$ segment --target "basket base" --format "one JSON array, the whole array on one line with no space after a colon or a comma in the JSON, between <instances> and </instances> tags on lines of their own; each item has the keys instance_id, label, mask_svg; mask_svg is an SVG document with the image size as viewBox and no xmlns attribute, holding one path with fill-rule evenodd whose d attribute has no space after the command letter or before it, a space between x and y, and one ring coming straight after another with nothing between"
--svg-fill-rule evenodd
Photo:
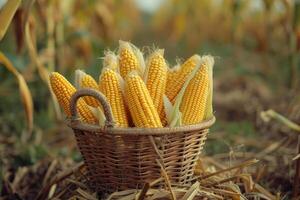
<instances>
[{"instance_id":1,"label":"basket base","mask_svg":"<svg viewBox=\"0 0 300 200\"><path fill-rule=\"evenodd\" d=\"M122 190L133 189L141 189L146 182L151 183L161 177L161 169L157 162L159 158L148 136L118 136L107 134L103 134L80 131L76 130L75 134L78 146L88 170L88 176L92 184L92 188L101 193L108 193ZM157 136L153 137L157 148L162 159L164 170L167 174L170 181L171 185L176 186L180 185L189 186L192 184L195 165L199 157L207 136L208 128L197 133L193 132L187 132L180 134ZM158 187L163 187L164 183L158 185Z\"/></svg>"}]
</instances>

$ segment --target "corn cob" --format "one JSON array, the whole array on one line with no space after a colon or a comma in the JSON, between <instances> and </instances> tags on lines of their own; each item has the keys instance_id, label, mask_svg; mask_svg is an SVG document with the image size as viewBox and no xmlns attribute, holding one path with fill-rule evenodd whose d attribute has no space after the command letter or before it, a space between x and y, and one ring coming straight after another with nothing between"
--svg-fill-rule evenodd
<instances>
[{"instance_id":1,"label":"corn cob","mask_svg":"<svg viewBox=\"0 0 300 200\"><path fill-rule=\"evenodd\" d=\"M71 97L76 91L75 87L70 83L60 74L56 72L54 72L50 74L50 84L53 91L57 98L59 103L62 107L67 116L69 117L71 116L70 105L70 101ZM88 106L83 99L79 99L77 103L77 109L79 113L81 118L84 122L91 123L96 123L98 120L96 118L89 109Z\"/></svg>"},{"instance_id":2,"label":"corn cob","mask_svg":"<svg viewBox=\"0 0 300 200\"><path fill-rule=\"evenodd\" d=\"M138 60L129 42L119 41L120 48L119 49L119 67L120 73L123 78L125 78L128 73L134 70L139 71L139 73L141 69L140 68Z\"/></svg>"},{"instance_id":3,"label":"corn cob","mask_svg":"<svg viewBox=\"0 0 300 200\"><path fill-rule=\"evenodd\" d=\"M79 71L81 72L79 73L83 73L80 78L79 82L80 88L89 88L97 90L99 90L99 87L97 83L92 76L89 75L81 71L82 70L76 70L76 74ZM98 107L101 106L100 102L96 101L98 100L90 96L86 96L82 98L84 99L84 101L90 106L94 107Z\"/></svg>"},{"instance_id":4,"label":"corn cob","mask_svg":"<svg viewBox=\"0 0 300 200\"><path fill-rule=\"evenodd\" d=\"M163 56L164 52L163 50L157 50L151 54L148 60L147 65L146 80L145 80L147 88L151 97L153 101L154 105L158 112L161 120L163 120L166 118L164 110L163 101L163 97L165 90L166 86L167 72L167 65Z\"/></svg>"},{"instance_id":5,"label":"corn cob","mask_svg":"<svg viewBox=\"0 0 300 200\"><path fill-rule=\"evenodd\" d=\"M180 66L181 65L179 65L174 68L169 70L167 80L166 88L166 92L165 93L171 102L174 103L175 101L175 99L181 89L187 78L194 68L200 61L200 56L198 55L194 55L191 57Z\"/></svg>"},{"instance_id":6,"label":"corn cob","mask_svg":"<svg viewBox=\"0 0 300 200\"><path fill-rule=\"evenodd\" d=\"M209 79L209 71L211 66L207 59L203 59L203 63L202 63L200 68L195 75L191 80L187 86L187 87L183 95L182 101L180 105L180 110L182 113L182 123L185 125L189 124L193 124L201 122L204 118L205 112L208 93Z\"/></svg>"},{"instance_id":7,"label":"corn cob","mask_svg":"<svg viewBox=\"0 0 300 200\"><path fill-rule=\"evenodd\" d=\"M120 78L116 72L111 69L107 68L104 68L100 77L99 78L99 88L100 90L106 97L111 106L115 122L116 122L116 126L121 127L128 127L128 122L124 100L121 87L121 82Z\"/></svg>"},{"instance_id":8,"label":"corn cob","mask_svg":"<svg viewBox=\"0 0 300 200\"><path fill-rule=\"evenodd\" d=\"M151 128L158 127L162 127L162 124L160 120L159 115L154 105L148 90L146 86L143 81L137 73L137 72L134 71L129 74L128 75L125 80L125 96L127 100L128 106L134 123L136 127L146 127Z\"/></svg>"},{"instance_id":9,"label":"corn cob","mask_svg":"<svg viewBox=\"0 0 300 200\"><path fill-rule=\"evenodd\" d=\"M106 51L105 54L103 61L103 67L112 69L113 70L117 72L119 71L118 60L117 56L113 53L115 52L110 51Z\"/></svg>"}]
</instances>

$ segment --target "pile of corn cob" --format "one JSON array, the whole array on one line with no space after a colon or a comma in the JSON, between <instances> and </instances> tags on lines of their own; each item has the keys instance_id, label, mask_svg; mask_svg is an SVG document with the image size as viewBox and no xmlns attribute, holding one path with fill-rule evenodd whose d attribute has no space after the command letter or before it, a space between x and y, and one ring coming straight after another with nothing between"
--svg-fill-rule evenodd
<instances>
[{"instance_id":1,"label":"pile of corn cob","mask_svg":"<svg viewBox=\"0 0 300 200\"><path fill-rule=\"evenodd\" d=\"M163 127L172 127L200 123L200 122L213 116L212 101L212 96L213 86L212 75L214 60L212 56L204 56L194 55L188 59L182 64L177 64L174 68L169 68L164 56L164 50L160 49L154 50L145 61L141 51L132 44L128 42L120 41L118 55L110 51L105 52L102 71L99 77L99 82L95 81L91 76L80 70L76 70L75 75L75 87L60 74L56 72L51 73L50 78L50 82L51 88L67 116L70 117L70 100L76 89L85 88L91 88L99 91L105 96L111 107L115 123L115 127L144 127L148 128ZM100 104L94 97L86 96L79 100L77 104L77 109L82 121L89 123L103 125L105 121L105 117Z\"/></svg>"}]
</instances>

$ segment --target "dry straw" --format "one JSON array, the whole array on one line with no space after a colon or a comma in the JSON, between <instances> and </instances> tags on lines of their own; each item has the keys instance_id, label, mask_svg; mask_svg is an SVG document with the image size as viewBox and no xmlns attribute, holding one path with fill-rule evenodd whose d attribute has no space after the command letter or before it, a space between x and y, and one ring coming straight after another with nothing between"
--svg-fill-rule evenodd
<instances>
[{"instance_id":1,"label":"dry straw","mask_svg":"<svg viewBox=\"0 0 300 200\"><path fill-rule=\"evenodd\" d=\"M166 185L191 185L193 178L196 161L198 160L208 134L208 128L214 123L215 119L213 118L198 124L179 127L165 128L115 128L110 106L105 100L104 96L96 90L88 89L80 89L72 96L71 103L71 109L72 119L68 121L69 126L73 129L79 149L82 154L88 170L88 175L91 181L92 185L97 191L112 192L118 190L142 188L146 182L151 182L160 178L163 172ZM102 105L107 120L104 127L95 126L81 123L77 117L76 104L77 100L84 96L92 96L98 100Z\"/></svg>"}]
</instances>

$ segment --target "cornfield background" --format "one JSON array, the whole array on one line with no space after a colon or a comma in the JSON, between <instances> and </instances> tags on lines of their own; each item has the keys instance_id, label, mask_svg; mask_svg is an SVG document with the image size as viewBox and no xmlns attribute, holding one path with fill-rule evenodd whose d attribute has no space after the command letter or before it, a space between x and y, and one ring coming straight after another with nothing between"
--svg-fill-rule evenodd
<instances>
[{"instance_id":1,"label":"cornfield background","mask_svg":"<svg viewBox=\"0 0 300 200\"><path fill-rule=\"evenodd\" d=\"M101 71L103 51L109 49L116 50L119 39L128 40L140 47L148 46L164 48L170 67L196 53L203 54L212 54L216 58L214 84L214 106L217 122L213 127L205 148L201 164L221 169L235 165L243 161L256 158L260 161L246 169L256 183L263 186L265 190L255 191L265 195L255 198L284 199L299 199L300 163L299 157L300 105L300 0L172 0L98 0L22 0L0 0L0 172L0 195L5 199L31 199L36 196L51 178L50 174L67 168L83 160L77 149L72 131L64 123L65 118L50 92L48 85L48 72L58 71L73 80L75 69L83 69L96 78ZM77 189L77 194L85 198L92 198L94 194ZM144 52L150 49L142 48Z\"/></svg>"}]
</instances>

